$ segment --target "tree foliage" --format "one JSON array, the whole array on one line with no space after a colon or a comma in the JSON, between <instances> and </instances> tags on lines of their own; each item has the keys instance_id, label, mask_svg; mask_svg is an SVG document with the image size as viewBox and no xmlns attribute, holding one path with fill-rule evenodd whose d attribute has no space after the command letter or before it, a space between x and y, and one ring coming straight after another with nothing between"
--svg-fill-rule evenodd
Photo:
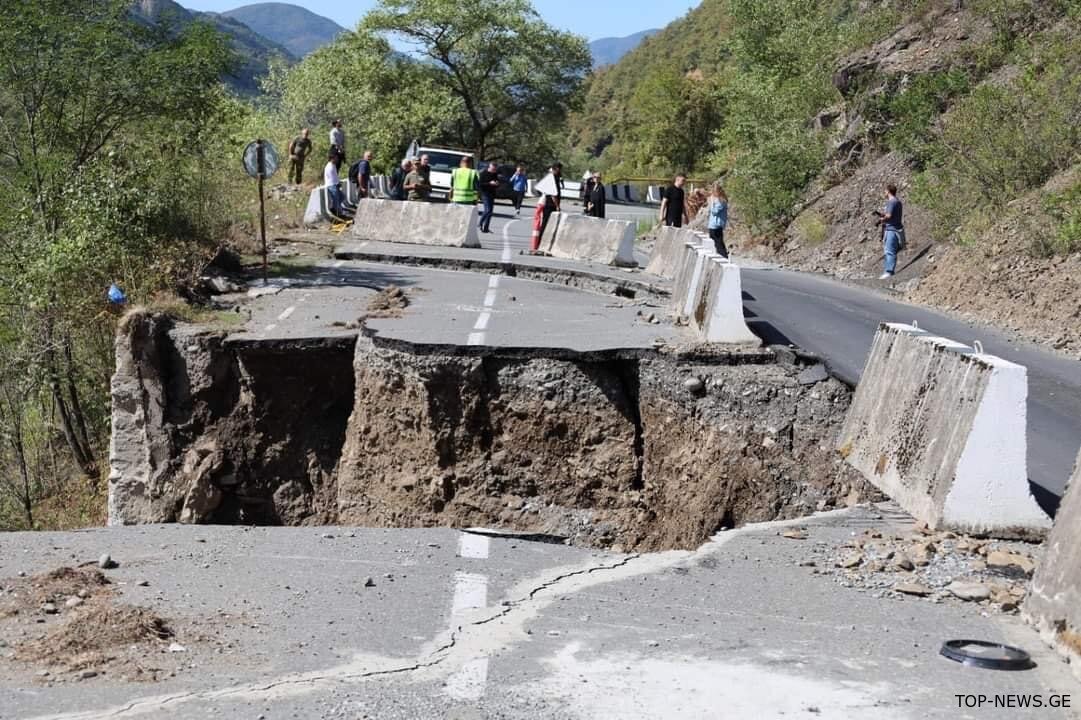
<instances>
[{"instance_id":1,"label":"tree foliage","mask_svg":"<svg viewBox=\"0 0 1081 720\"><path fill-rule=\"evenodd\" d=\"M429 86L451 94L458 105L441 127L443 136L485 158L517 158L523 154L521 147L532 139L549 137L563 122L569 109L575 105L581 84L592 62L584 39L556 29L542 21L528 0L384 0L364 18L357 31L400 40L410 47L417 60L417 72L427 80Z\"/></svg>"},{"instance_id":2,"label":"tree foliage","mask_svg":"<svg viewBox=\"0 0 1081 720\"><path fill-rule=\"evenodd\" d=\"M67 465L57 463L58 449L65 445L76 468L96 481L108 423L108 383L112 360L112 321L104 309L104 293L111 281L121 282L134 297L153 291L192 261L191 244L213 233L220 218L213 167L220 167L220 148L204 127L224 122L231 104L221 93L218 79L230 64L230 53L218 35L198 23L181 31L134 21L127 0L16 0L5 5L5 21L0 26L0 361L0 497L16 497L25 511L23 524L32 525L31 500L45 492Z\"/></svg>"}]
</instances>

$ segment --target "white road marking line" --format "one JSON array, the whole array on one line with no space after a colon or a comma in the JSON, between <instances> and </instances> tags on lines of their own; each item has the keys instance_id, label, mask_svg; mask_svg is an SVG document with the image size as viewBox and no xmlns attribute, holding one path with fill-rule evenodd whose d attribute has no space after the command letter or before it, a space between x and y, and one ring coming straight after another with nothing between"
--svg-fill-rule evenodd
<instances>
[{"instance_id":1,"label":"white road marking line","mask_svg":"<svg viewBox=\"0 0 1081 720\"><path fill-rule=\"evenodd\" d=\"M444 693L455 699L465 701L470 700L474 701L478 700L484 695L488 672L489 661L487 657L483 657L465 663L461 669L445 681Z\"/></svg>"},{"instance_id":2,"label":"white road marking line","mask_svg":"<svg viewBox=\"0 0 1081 720\"><path fill-rule=\"evenodd\" d=\"M492 289L487 291L485 295L484 302L484 307L489 308L494 306L497 294L496 290Z\"/></svg>"},{"instance_id":3,"label":"white road marking line","mask_svg":"<svg viewBox=\"0 0 1081 720\"><path fill-rule=\"evenodd\" d=\"M510 262L511 258L511 250L509 234L509 230L510 226L519 221L517 220L512 220L505 224L502 231L503 241L502 262Z\"/></svg>"},{"instance_id":4,"label":"white road marking line","mask_svg":"<svg viewBox=\"0 0 1081 720\"><path fill-rule=\"evenodd\" d=\"M292 315L296 308L295 306L290 306L278 316L278 321L283 321Z\"/></svg>"},{"instance_id":5,"label":"white road marking line","mask_svg":"<svg viewBox=\"0 0 1081 720\"><path fill-rule=\"evenodd\" d=\"M487 607L487 594L488 578L483 575L459 572L455 574L455 580L452 610L452 615L457 615L467 611Z\"/></svg>"},{"instance_id":6,"label":"white road marking line","mask_svg":"<svg viewBox=\"0 0 1081 720\"><path fill-rule=\"evenodd\" d=\"M467 345L474 346L479 345L483 345L485 342L485 332L474 332L470 333L467 339Z\"/></svg>"},{"instance_id":7,"label":"white road marking line","mask_svg":"<svg viewBox=\"0 0 1081 720\"><path fill-rule=\"evenodd\" d=\"M463 558L488 559L490 550L490 537L468 533L461 533L459 540L459 548L458 555Z\"/></svg>"},{"instance_id":8,"label":"white road marking line","mask_svg":"<svg viewBox=\"0 0 1081 720\"><path fill-rule=\"evenodd\" d=\"M478 330L481 331L486 330L488 325L491 318L491 312L486 311L481 313L475 325L474 326L474 330Z\"/></svg>"},{"instance_id":9,"label":"white road marking line","mask_svg":"<svg viewBox=\"0 0 1081 720\"><path fill-rule=\"evenodd\" d=\"M490 275L488 287L492 289L498 288L500 283L501 275Z\"/></svg>"},{"instance_id":10,"label":"white road marking line","mask_svg":"<svg viewBox=\"0 0 1081 720\"><path fill-rule=\"evenodd\" d=\"M339 268L343 266L345 262L344 260L340 260L336 262L333 265L334 268Z\"/></svg>"},{"instance_id":11,"label":"white road marking line","mask_svg":"<svg viewBox=\"0 0 1081 720\"><path fill-rule=\"evenodd\" d=\"M270 332L276 328L278 326L275 324L270 324L265 327L264 332Z\"/></svg>"}]
</instances>

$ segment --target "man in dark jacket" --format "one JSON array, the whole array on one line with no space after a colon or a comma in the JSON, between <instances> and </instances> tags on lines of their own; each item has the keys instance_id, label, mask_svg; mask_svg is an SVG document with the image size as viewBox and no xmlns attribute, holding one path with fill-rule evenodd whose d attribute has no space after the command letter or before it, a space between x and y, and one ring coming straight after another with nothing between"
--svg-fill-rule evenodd
<instances>
[{"instance_id":1,"label":"man in dark jacket","mask_svg":"<svg viewBox=\"0 0 1081 720\"><path fill-rule=\"evenodd\" d=\"M606 202L606 192L601 173L596 173L591 179L591 184L587 201L587 214L593 217L600 218L605 218Z\"/></svg>"},{"instance_id":2,"label":"man in dark jacket","mask_svg":"<svg viewBox=\"0 0 1081 720\"><path fill-rule=\"evenodd\" d=\"M408 175L413 169L413 163L407 158L397 167L392 172L389 183L389 192L391 199L403 201L406 200L407 194L405 186L406 182L405 180Z\"/></svg>"}]
</instances>

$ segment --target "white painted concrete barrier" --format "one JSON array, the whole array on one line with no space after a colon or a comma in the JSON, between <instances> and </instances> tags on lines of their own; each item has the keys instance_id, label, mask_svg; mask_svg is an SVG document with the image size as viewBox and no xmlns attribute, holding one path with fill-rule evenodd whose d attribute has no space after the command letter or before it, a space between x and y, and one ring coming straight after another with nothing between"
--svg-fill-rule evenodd
<instances>
[{"instance_id":1,"label":"white painted concrete barrier","mask_svg":"<svg viewBox=\"0 0 1081 720\"><path fill-rule=\"evenodd\" d=\"M697 245L691 242L684 242L680 250L680 257L674 274L671 295L672 306L677 314L685 316L689 315L689 299L691 295L691 286L696 270L700 269L702 258L699 254Z\"/></svg>"},{"instance_id":2,"label":"white painted concrete barrier","mask_svg":"<svg viewBox=\"0 0 1081 720\"><path fill-rule=\"evenodd\" d=\"M646 203L660 204L662 199L660 196L660 187L653 185L647 187Z\"/></svg>"},{"instance_id":3,"label":"white painted concrete barrier","mask_svg":"<svg viewBox=\"0 0 1081 720\"><path fill-rule=\"evenodd\" d=\"M343 222L346 218L336 217L330 211L330 201L327 186L319 186L311 191L304 215L303 222L305 226L312 226L327 222Z\"/></svg>"},{"instance_id":4,"label":"white painted concrete barrier","mask_svg":"<svg viewBox=\"0 0 1081 720\"><path fill-rule=\"evenodd\" d=\"M743 311L741 273L739 266L732 264L711 251L704 251L705 256L690 318L693 326L697 329L705 341L713 343L761 345L761 341L746 325Z\"/></svg>"},{"instance_id":5,"label":"white painted concrete barrier","mask_svg":"<svg viewBox=\"0 0 1081 720\"><path fill-rule=\"evenodd\" d=\"M1010 537L1043 534L1052 524L1029 492L1026 458L1026 426L1027 368L910 326L885 323L879 327L837 446L850 464L915 517L933 528L983 535Z\"/></svg>"},{"instance_id":6,"label":"white painted concrete barrier","mask_svg":"<svg viewBox=\"0 0 1081 720\"><path fill-rule=\"evenodd\" d=\"M359 202L354 221L353 234L359 238L374 241L461 247L480 247L477 213L473 205L368 199Z\"/></svg>"},{"instance_id":7,"label":"white painted concrete barrier","mask_svg":"<svg viewBox=\"0 0 1081 720\"><path fill-rule=\"evenodd\" d=\"M597 262L609 265L628 267L638 267L633 254L635 234L635 224L627 221L609 220L572 213L552 213L549 220L550 239L546 251L556 257Z\"/></svg>"},{"instance_id":8,"label":"white painted concrete barrier","mask_svg":"<svg viewBox=\"0 0 1081 720\"><path fill-rule=\"evenodd\" d=\"M661 226L656 229L656 238L649 262L646 268L646 272L663 277L674 279L679 268L682 258L683 246L689 242L697 244L697 239L691 230L666 226Z\"/></svg>"}]
</instances>

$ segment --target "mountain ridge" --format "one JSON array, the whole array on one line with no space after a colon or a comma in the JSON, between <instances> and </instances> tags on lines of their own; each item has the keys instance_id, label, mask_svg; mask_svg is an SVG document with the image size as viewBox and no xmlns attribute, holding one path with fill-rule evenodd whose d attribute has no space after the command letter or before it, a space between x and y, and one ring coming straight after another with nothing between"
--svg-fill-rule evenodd
<instances>
[{"instance_id":1,"label":"mountain ridge","mask_svg":"<svg viewBox=\"0 0 1081 720\"><path fill-rule=\"evenodd\" d=\"M610 37L598 38L588 44L593 57L593 63L595 68L614 64L619 61L622 57L636 48L646 39L659 32L661 28L652 28L621 37Z\"/></svg>"},{"instance_id":2,"label":"mountain ridge","mask_svg":"<svg viewBox=\"0 0 1081 720\"><path fill-rule=\"evenodd\" d=\"M255 32L287 49L297 58L302 58L333 40L346 29L330 19L294 4L277 2L251 3L218 14L240 22Z\"/></svg>"}]
</instances>

